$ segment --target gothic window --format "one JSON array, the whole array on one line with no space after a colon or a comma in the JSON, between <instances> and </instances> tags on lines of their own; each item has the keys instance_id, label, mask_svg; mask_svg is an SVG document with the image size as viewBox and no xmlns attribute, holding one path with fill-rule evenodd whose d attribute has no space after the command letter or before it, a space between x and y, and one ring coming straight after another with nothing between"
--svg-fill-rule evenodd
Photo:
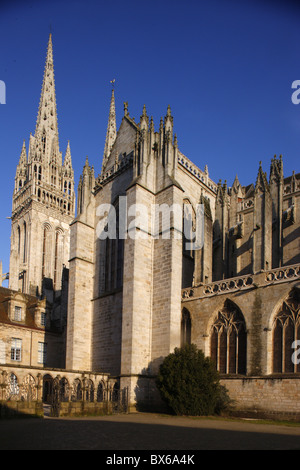
<instances>
[{"instance_id":1,"label":"gothic window","mask_svg":"<svg viewBox=\"0 0 300 470\"><path fill-rule=\"evenodd\" d=\"M286 300L284 300L275 318L273 325L273 373L289 373L300 372L300 364L297 364L293 355L295 351L293 344L295 341L300 339L300 295L298 290L292 290Z\"/></svg>"},{"instance_id":2,"label":"gothic window","mask_svg":"<svg viewBox=\"0 0 300 470\"><path fill-rule=\"evenodd\" d=\"M54 263L54 287L56 290L60 288L59 284L61 272L62 272L62 268L63 246L63 233L59 230L57 230L55 234L55 242Z\"/></svg>"},{"instance_id":3,"label":"gothic window","mask_svg":"<svg viewBox=\"0 0 300 470\"><path fill-rule=\"evenodd\" d=\"M52 164L51 167L51 177L50 181L52 185L56 186L56 169L55 165Z\"/></svg>"},{"instance_id":4,"label":"gothic window","mask_svg":"<svg viewBox=\"0 0 300 470\"><path fill-rule=\"evenodd\" d=\"M24 222L23 227L24 232L23 247L23 262L25 263L27 259L27 231L26 222Z\"/></svg>"},{"instance_id":5,"label":"gothic window","mask_svg":"<svg viewBox=\"0 0 300 470\"><path fill-rule=\"evenodd\" d=\"M189 201L185 199L183 207L183 255L191 257L189 258L194 258L194 250L189 246L192 244L195 233L196 216L193 207Z\"/></svg>"},{"instance_id":6,"label":"gothic window","mask_svg":"<svg viewBox=\"0 0 300 470\"><path fill-rule=\"evenodd\" d=\"M51 254L51 239L50 226L46 223L43 228L43 236L42 257L42 279L45 277L51 277L49 269L50 258Z\"/></svg>"},{"instance_id":7,"label":"gothic window","mask_svg":"<svg viewBox=\"0 0 300 470\"><path fill-rule=\"evenodd\" d=\"M222 309L218 312L217 317L212 325L210 337L211 357L215 363L218 371L223 374L246 374L246 325L242 314L240 310L233 302L226 300Z\"/></svg>"},{"instance_id":8,"label":"gothic window","mask_svg":"<svg viewBox=\"0 0 300 470\"><path fill-rule=\"evenodd\" d=\"M194 251L191 246L193 239L195 227L195 212L189 200L185 199L183 203L182 235L182 288L192 286L193 281L194 269L195 262L194 259Z\"/></svg>"},{"instance_id":9,"label":"gothic window","mask_svg":"<svg viewBox=\"0 0 300 470\"><path fill-rule=\"evenodd\" d=\"M105 241L106 244L105 249L105 290L110 291L116 289L121 288L123 283L123 263L124 241L123 239L119 239L118 235L119 233L119 208L117 205L116 210L116 238L111 238L107 237Z\"/></svg>"},{"instance_id":10,"label":"gothic window","mask_svg":"<svg viewBox=\"0 0 300 470\"><path fill-rule=\"evenodd\" d=\"M20 254L21 242L21 237L20 228L18 225L17 230L18 246L18 254Z\"/></svg>"},{"instance_id":11,"label":"gothic window","mask_svg":"<svg viewBox=\"0 0 300 470\"><path fill-rule=\"evenodd\" d=\"M41 181L42 177L42 171L41 166L39 166L38 171L38 181Z\"/></svg>"},{"instance_id":12,"label":"gothic window","mask_svg":"<svg viewBox=\"0 0 300 470\"><path fill-rule=\"evenodd\" d=\"M190 314L188 310L184 308L182 312L181 327L181 346L183 346L186 344L191 344L191 319Z\"/></svg>"}]
</instances>

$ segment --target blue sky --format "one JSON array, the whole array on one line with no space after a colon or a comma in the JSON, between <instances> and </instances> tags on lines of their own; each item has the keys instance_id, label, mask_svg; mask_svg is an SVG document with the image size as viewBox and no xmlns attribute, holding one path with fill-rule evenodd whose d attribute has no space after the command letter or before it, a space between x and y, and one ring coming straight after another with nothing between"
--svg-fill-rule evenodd
<instances>
[{"instance_id":1,"label":"blue sky","mask_svg":"<svg viewBox=\"0 0 300 470\"><path fill-rule=\"evenodd\" d=\"M156 130L170 103L180 150L203 170L207 164L210 176L214 181L225 180L231 185L237 173L243 186L255 182L260 160L264 170L269 174L270 161L274 154L283 156L285 177L299 171L300 135L300 106L292 103L292 82L300 79L300 8L293 1L223 0L163 0L139 1L43 0L11 1L2 0L0 4L0 79L6 83L6 105L0 105L0 152L1 162L0 185L0 258L5 272L9 270L10 228L11 202L15 172L24 138L28 149L29 133L34 133L42 82L49 32L52 31L60 148L64 155L69 140L77 185L87 155L97 175L100 171L106 131L111 90L110 80L116 79L115 87L117 122L119 127L123 114L123 102L128 101L130 115L138 121L145 103L149 116L153 116Z\"/></svg>"}]
</instances>

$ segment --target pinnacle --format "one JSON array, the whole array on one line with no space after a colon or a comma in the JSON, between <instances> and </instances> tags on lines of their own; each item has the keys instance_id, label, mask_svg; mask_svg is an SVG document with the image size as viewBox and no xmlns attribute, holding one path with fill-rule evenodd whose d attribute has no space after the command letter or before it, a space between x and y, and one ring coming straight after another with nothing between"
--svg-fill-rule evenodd
<instances>
[{"instance_id":1,"label":"pinnacle","mask_svg":"<svg viewBox=\"0 0 300 470\"><path fill-rule=\"evenodd\" d=\"M105 145L102 163L102 170L104 169L108 160L111 150L116 138L116 119L115 104L114 87L112 90L110 106L109 113L108 123L106 137Z\"/></svg>"}]
</instances>

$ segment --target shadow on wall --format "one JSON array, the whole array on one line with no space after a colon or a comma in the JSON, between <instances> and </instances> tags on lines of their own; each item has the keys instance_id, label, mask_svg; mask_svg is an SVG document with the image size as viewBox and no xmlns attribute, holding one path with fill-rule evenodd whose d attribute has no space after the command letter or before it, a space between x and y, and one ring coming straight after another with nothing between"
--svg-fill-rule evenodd
<instances>
[{"instance_id":1,"label":"shadow on wall","mask_svg":"<svg viewBox=\"0 0 300 470\"><path fill-rule=\"evenodd\" d=\"M163 413L174 414L173 412L162 399L156 385L156 379L160 364L164 361L164 357L159 357L149 363L148 368L144 368L139 376L135 389L136 405L136 410L142 412L147 412L147 411Z\"/></svg>"},{"instance_id":2,"label":"shadow on wall","mask_svg":"<svg viewBox=\"0 0 300 470\"><path fill-rule=\"evenodd\" d=\"M0 403L0 419L23 418L44 418L44 413L43 406L42 402L38 402L32 401L33 402L23 401L7 401L4 403Z\"/></svg>"}]
</instances>

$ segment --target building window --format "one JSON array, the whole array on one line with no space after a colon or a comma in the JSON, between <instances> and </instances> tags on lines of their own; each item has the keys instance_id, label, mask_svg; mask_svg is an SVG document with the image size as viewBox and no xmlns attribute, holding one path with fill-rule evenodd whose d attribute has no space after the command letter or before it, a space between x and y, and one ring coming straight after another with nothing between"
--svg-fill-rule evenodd
<instances>
[{"instance_id":1,"label":"building window","mask_svg":"<svg viewBox=\"0 0 300 470\"><path fill-rule=\"evenodd\" d=\"M193 206L186 198L183 202L183 209L182 232L182 288L188 287L192 285L195 266L195 252L192 245L195 240L196 219L196 215Z\"/></svg>"},{"instance_id":2,"label":"building window","mask_svg":"<svg viewBox=\"0 0 300 470\"><path fill-rule=\"evenodd\" d=\"M216 320L212 326L210 339L211 343L211 357L215 363L218 371L223 374L246 374L246 325L242 314L239 308L232 302L228 300L224 304L223 308L218 312Z\"/></svg>"},{"instance_id":3,"label":"building window","mask_svg":"<svg viewBox=\"0 0 300 470\"><path fill-rule=\"evenodd\" d=\"M46 326L46 314L47 313L43 312L41 314L41 326Z\"/></svg>"},{"instance_id":4,"label":"building window","mask_svg":"<svg viewBox=\"0 0 300 470\"><path fill-rule=\"evenodd\" d=\"M47 363L46 362L47 356L47 343L39 342L38 345L38 363L43 364Z\"/></svg>"},{"instance_id":5,"label":"building window","mask_svg":"<svg viewBox=\"0 0 300 470\"><path fill-rule=\"evenodd\" d=\"M45 224L43 230L43 236L42 257L42 278L47 277L51 278L50 268L51 248L51 239L50 226L47 224Z\"/></svg>"},{"instance_id":6,"label":"building window","mask_svg":"<svg viewBox=\"0 0 300 470\"><path fill-rule=\"evenodd\" d=\"M24 222L23 227L24 231L23 248L23 262L25 263L27 260L27 231L26 222Z\"/></svg>"},{"instance_id":7,"label":"building window","mask_svg":"<svg viewBox=\"0 0 300 470\"><path fill-rule=\"evenodd\" d=\"M14 313L14 320L17 321L21 321L22 317L22 308L19 306L15 306Z\"/></svg>"},{"instance_id":8,"label":"building window","mask_svg":"<svg viewBox=\"0 0 300 470\"><path fill-rule=\"evenodd\" d=\"M22 340L17 338L12 338L11 347L11 360L14 361L21 361L21 360Z\"/></svg>"},{"instance_id":9,"label":"building window","mask_svg":"<svg viewBox=\"0 0 300 470\"><path fill-rule=\"evenodd\" d=\"M124 240L118 237L119 233L119 208L117 205L115 214L116 216L116 238L111 238L107 237L105 243L106 243L105 254L105 291L109 292L110 291L121 288L123 283L123 269L124 247ZM107 227L104 229L107 230Z\"/></svg>"},{"instance_id":10,"label":"building window","mask_svg":"<svg viewBox=\"0 0 300 470\"><path fill-rule=\"evenodd\" d=\"M300 364L297 364L295 360L293 361L295 349L292 346L295 341L300 339L300 315L299 311L300 305L300 296L299 291L293 290L287 298L282 304L275 318L273 325L273 373L291 373L300 372Z\"/></svg>"},{"instance_id":11,"label":"building window","mask_svg":"<svg viewBox=\"0 0 300 470\"><path fill-rule=\"evenodd\" d=\"M190 314L188 310L184 308L182 313L181 328L181 346L183 346L186 344L191 344L191 319Z\"/></svg>"}]
</instances>

